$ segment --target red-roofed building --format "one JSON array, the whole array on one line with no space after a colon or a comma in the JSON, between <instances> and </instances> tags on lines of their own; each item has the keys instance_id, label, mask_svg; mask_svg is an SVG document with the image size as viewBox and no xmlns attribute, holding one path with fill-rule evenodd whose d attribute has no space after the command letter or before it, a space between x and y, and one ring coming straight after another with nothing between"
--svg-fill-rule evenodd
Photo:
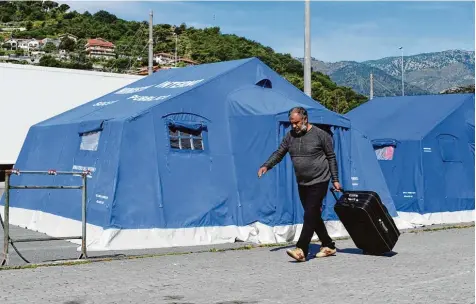
<instances>
[{"instance_id":1,"label":"red-roofed building","mask_svg":"<svg viewBox=\"0 0 476 304\"><path fill-rule=\"evenodd\" d=\"M89 39L87 40L87 44L85 46L85 50L89 57L94 58L101 58L110 59L115 58L115 45L112 43L104 39L100 38L96 38L94 39Z\"/></svg>"}]
</instances>

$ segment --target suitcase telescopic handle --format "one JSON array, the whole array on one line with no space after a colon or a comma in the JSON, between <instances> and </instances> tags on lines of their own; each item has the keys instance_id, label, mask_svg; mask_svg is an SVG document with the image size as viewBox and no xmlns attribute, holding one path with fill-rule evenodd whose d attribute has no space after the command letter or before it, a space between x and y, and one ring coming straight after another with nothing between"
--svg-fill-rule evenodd
<instances>
[{"instance_id":1,"label":"suitcase telescopic handle","mask_svg":"<svg viewBox=\"0 0 476 304\"><path fill-rule=\"evenodd\" d=\"M335 193L337 190L335 188L331 187L330 190L336 201L338 201L338 198L336 194ZM343 193L344 191L343 189L339 190Z\"/></svg>"}]
</instances>

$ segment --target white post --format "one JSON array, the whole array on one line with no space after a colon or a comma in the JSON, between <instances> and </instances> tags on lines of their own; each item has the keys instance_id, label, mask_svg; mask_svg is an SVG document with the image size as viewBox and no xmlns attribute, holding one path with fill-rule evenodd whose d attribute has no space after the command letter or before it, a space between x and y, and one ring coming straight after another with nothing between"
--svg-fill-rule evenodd
<instances>
[{"instance_id":1,"label":"white post","mask_svg":"<svg viewBox=\"0 0 476 304\"><path fill-rule=\"evenodd\" d=\"M175 38L175 68L177 65L177 47L178 35L175 33L174 32Z\"/></svg>"},{"instance_id":2,"label":"white post","mask_svg":"<svg viewBox=\"0 0 476 304\"><path fill-rule=\"evenodd\" d=\"M370 100L374 99L373 98L373 75L371 72L370 77Z\"/></svg>"},{"instance_id":3,"label":"white post","mask_svg":"<svg viewBox=\"0 0 476 304\"><path fill-rule=\"evenodd\" d=\"M401 74L402 90L402 96L404 96L404 69L403 52L403 47L398 48L401 49L402 53L401 54Z\"/></svg>"}]
</instances>

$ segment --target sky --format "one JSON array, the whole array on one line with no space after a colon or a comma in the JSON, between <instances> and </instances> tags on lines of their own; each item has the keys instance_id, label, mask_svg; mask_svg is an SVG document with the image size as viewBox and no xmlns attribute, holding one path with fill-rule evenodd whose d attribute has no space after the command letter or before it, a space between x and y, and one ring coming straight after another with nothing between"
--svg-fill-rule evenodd
<instances>
[{"instance_id":1,"label":"sky","mask_svg":"<svg viewBox=\"0 0 476 304\"><path fill-rule=\"evenodd\" d=\"M351 1L347 2L335 1L311 1L311 56L319 60L333 62L346 60L353 61L362 61L402 55L398 47L403 47L404 55L409 55L458 49L475 51L475 1L417 1L394 2L390 1ZM75 0L77 1L57 1L61 3L67 3L72 9L82 13L87 10L91 13L104 9L122 19L139 21L148 20L150 10L154 11L154 24L165 23L178 25L182 23L199 28L219 26L222 32L242 36L268 46L281 53L289 53L295 57L304 57L304 1L226 1L222 2L214 1L89 1Z\"/></svg>"}]
</instances>

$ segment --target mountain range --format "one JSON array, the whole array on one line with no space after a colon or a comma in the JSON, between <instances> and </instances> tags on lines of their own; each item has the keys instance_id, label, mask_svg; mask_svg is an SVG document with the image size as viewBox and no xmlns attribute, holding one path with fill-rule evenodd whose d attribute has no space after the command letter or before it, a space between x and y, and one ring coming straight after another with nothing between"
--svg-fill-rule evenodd
<instances>
[{"instance_id":1,"label":"mountain range","mask_svg":"<svg viewBox=\"0 0 476 304\"><path fill-rule=\"evenodd\" d=\"M449 89L474 84L475 78L475 51L449 50L440 52L417 54L419 55L403 56L404 80L404 95L436 94ZM349 87L361 94L369 97L370 91L370 74L373 74L373 85L374 97L381 96L397 96L402 94L401 74L401 56L359 62L353 61L325 62L312 58L311 62L313 71L319 71L327 75L338 85ZM300 62L304 62L304 58L297 58Z\"/></svg>"}]
</instances>

